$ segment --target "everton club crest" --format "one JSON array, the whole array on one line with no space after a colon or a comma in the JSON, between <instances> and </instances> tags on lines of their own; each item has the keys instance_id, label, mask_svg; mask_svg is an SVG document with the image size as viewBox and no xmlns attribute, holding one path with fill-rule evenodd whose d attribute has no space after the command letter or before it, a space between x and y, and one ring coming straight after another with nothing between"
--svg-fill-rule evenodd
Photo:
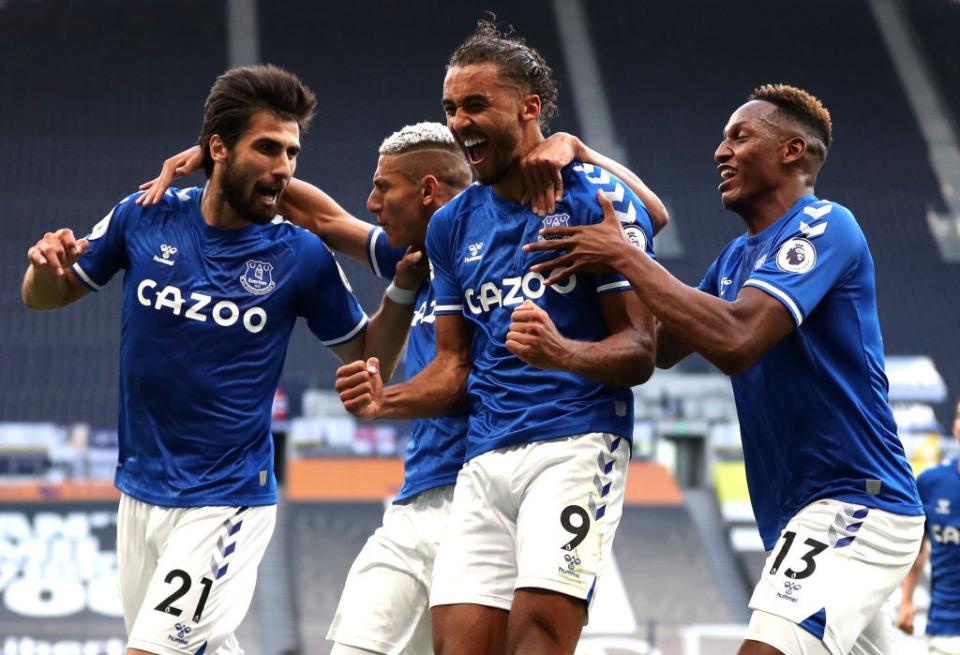
<instances>
[{"instance_id":1,"label":"everton club crest","mask_svg":"<svg viewBox=\"0 0 960 655\"><path fill-rule=\"evenodd\" d=\"M570 215L566 213L556 213L544 217L542 221L542 228L561 227L570 227ZM543 236L538 236L538 241L544 240Z\"/></svg>"},{"instance_id":2,"label":"everton club crest","mask_svg":"<svg viewBox=\"0 0 960 655\"><path fill-rule=\"evenodd\" d=\"M258 296L268 294L276 285L271 274L273 268L273 264L255 260L248 260L241 276L241 284L245 290L254 295Z\"/></svg>"}]
</instances>

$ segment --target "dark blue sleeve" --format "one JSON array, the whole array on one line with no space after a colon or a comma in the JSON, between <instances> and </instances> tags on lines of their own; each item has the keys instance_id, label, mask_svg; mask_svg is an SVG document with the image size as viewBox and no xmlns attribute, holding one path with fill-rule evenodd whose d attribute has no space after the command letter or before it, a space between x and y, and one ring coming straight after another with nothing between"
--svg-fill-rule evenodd
<instances>
[{"instance_id":1,"label":"dark blue sleeve","mask_svg":"<svg viewBox=\"0 0 960 655\"><path fill-rule=\"evenodd\" d=\"M88 251L74 264L72 269L79 279L92 290L97 291L108 282L116 272L129 266L126 244L126 230L130 214L141 213L142 209L134 201L141 194L133 194L119 203L95 225L86 237L89 243Z\"/></svg>"},{"instance_id":2,"label":"dark blue sleeve","mask_svg":"<svg viewBox=\"0 0 960 655\"><path fill-rule=\"evenodd\" d=\"M719 297L718 282L717 278L720 258L718 257L710 266L698 286L698 289L711 295Z\"/></svg>"},{"instance_id":3,"label":"dark blue sleeve","mask_svg":"<svg viewBox=\"0 0 960 655\"><path fill-rule=\"evenodd\" d=\"M454 246L450 228L453 222L452 212L449 205L437 211L428 225L425 244L430 268L430 282L434 291L436 303L435 314L458 314L463 312L463 292L456 280L452 253Z\"/></svg>"},{"instance_id":4,"label":"dark blue sleeve","mask_svg":"<svg viewBox=\"0 0 960 655\"><path fill-rule=\"evenodd\" d=\"M576 220L580 224L595 224L603 221L603 211L596 197L597 191L602 191L611 202L624 230L626 235L632 244L654 258L652 221L643 203L629 187L618 178L602 168L583 163L575 165L573 170L581 174L587 183L578 200L578 206L575 210L579 215ZM630 283L621 274L599 274L594 276L598 292L631 289Z\"/></svg>"},{"instance_id":5,"label":"dark blue sleeve","mask_svg":"<svg viewBox=\"0 0 960 655\"><path fill-rule=\"evenodd\" d=\"M374 227L367 235L367 255L371 270L378 277L391 280L395 274L397 264L401 261L407 250L390 246L385 231L379 227Z\"/></svg>"},{"instance_id":6,"label":"dark blue sleeve","mask_svg":"<svg viewBox=\"0 0 960 655\"><path fill-rule=\"evenodd\" d=\"M858 225L850 212L841 206L828 204L816 208L822 212L815 221L804 215L810 222L798 218L771 246L768 257L760 268L754 271L744 285L761 289L784 304L799 326L821 300L860 260L867 250L866 242ZM829 205L830 211L822 213Z\"/></svg>"},{"instance_id":7,"label":"dark blue sleeve","mask_svg":"<svg viewBox=\"0 0 960 655\"><path fill-rule=\"evenodd\" d=\"M305 256L300 258L300 262L311 262L301 267L302 275L298 300L300 314L306 318L309 328L326 347L335 346L349 341L359 335L368 322L368 318L354 295L345 275L332 254L318 237L305 234L304 244Z\"/></svg>"}]
</instances>

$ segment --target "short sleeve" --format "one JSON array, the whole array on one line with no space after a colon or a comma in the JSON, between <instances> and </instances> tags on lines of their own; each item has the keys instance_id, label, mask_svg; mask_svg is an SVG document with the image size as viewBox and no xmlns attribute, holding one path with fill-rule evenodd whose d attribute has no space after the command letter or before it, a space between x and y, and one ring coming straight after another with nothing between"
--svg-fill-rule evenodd
<instances>
[{"instance_id":1,"label":"short sleeve","mask_svg":"<svg viewBox=\"0 0 960 655\"><path fill-rule=\"evenodd\" d=\"M301 281L299 300L300 314L306 318L309 328L325 346L329 347L348 342L359 335L368 322L368 318L353 293L345 274L331 253L321 241L311 235L307 243L306 249L314 251L300 261L313 262L313 266L302 266L304 276Z\"/></svg>"},{"instance_id":2,"label":"short sleeve","mask_svg":"<svg viewBox=\"0 0 960 655\"><path fill-rule=\"evenodd\" d=\"M828 202L822 205L809 205L801 216L811 221L799 220L794 230L786 230L772 245L763 264L753 272L744 285L759 288L783 303L799 326L831 289L838 285L860 260L867 246L859 226L848 210Z\"/></svg>"},{"instance_id":3,"label":"short sleeve","mask_svg":"<svg viewBox=\"0 0 960 655\"><path fill-rule=\"evenodd\" d=\"M129 214L140 209L134 201L139 194L133 194L119 203L95 225L86 237L89 243L88 251L73 265L72 270L83 283L93 291L98 291L107 284L115 273L130 266L126 248L126 230Z\"/></svg>"},{"instance_id":4,"label":"short sleeve","mask_svg":"<svg viewBox=\"0 0 960 655\"><path fill-rule=\"evenodd\" d=\"M397 265L404 257L406 250L390 246L386 233L381 227L375 227L367 234L367 255L371 270L378 277L385 279L392 279L395 274Z\"/></svg>"},{"instance_id":5,"label":"short sleeve","mask_svg":"<svg viewBox=\"0 0 960 655\"><path fill-rule=\"evenodd\" d=\"M718 281L719 257L711 264L697 288L711 295L719 297L718 286Z\"/></svg>"},{"instance_id":6,"label":"short sleeve","mask_svg":"<svg viewBox=\"0 0 960 655\"><path fill-rule=\"evenodd\" d=\"M463 299L462 290L456 280L452 250L452 238L450 227L453 217L452 212L442 207L433 217L428 225L426 240L426 247L430 268L431 285L434 291L436 303L435 314L458 314L463 312Z\"/></svg>"},{"instance_id":7,"label":"short sleeve","mask_svg":"<svg viewBox=\"0 0 960 655\"><path fill-rule=\"evenodd\" d=\"M622 181L602 168L587 164L579 164L573 168L580 172L588 183L585 190L590 196L583 199L578 210L582 212L578 222L587 225L599 223L603 221L603 210L596 198L596 191L601 190L611 202L629 241L636 247L655 259L652 221L647 210L637 195ZM631 289L630 283L621 274L599 274L594 276L598 293Z\"/></svg>"}]
</instances>

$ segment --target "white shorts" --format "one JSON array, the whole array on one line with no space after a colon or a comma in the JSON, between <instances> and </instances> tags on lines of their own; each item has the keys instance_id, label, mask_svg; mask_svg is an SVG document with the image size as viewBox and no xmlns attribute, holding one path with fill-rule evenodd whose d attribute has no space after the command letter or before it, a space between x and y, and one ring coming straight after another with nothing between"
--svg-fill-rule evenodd
<instances>
[{"instance_id":1,"label":"white shorts","mask_svg":"<svg viewBox=\"0 0 960 655\"><path fill-rule=\"evenodd\" d=\"M960 636L929 636L928 643L929 655L960 655Z\"/></svg>"},{"instance_id":2,"label":"white shorts","mask_svg":"<svg viewBox=\"0 0 960 655\"><path fill-rule=\"evenodd\" d=\"M121 591L129 648L136 648L160 655L219 655L227 653L242 653L233 634L245 615L253 596L258 566L272 535L276 517L276 506L169 508L147 504L123 493L119 505L117 554Z\"/></svg>"},{"instance_id":3,"label":"white shorts","mask_svg":"<svg viewBox=\"0 0 960 655\"><path fill-rule=\"evenodd\" d=\"M755 612L746 638L764 642L790 655L821 652L839 655L850 653L884 653L886 623L872 630L872 623L884 603L899 585L915 560L923 537L924 517L898 515L849 503L824 498L800 510L788 523L766 561L762 576L755 589L749 605ZM785 619L790 628L808 633L822 641L825 650L818 651L797 644L804 644L803 634L785 644L782 630L775 627L786 622L771 621L771 617L757 616L757 611Z\"/></svg>"},{"instance_id":4,"label":"white shorts","mask_svg":"<svg viewBox=\"0 0 960 655\"><path fill-rule=\"evenodd\" d=\"M437 553L430 606L470 603L510 610L516 588L538 588L561 593L591 602L596 579L608 561L616 529L621 519L630 446L626 439L612 434L593 433L501 449L485 453L467 462L458 476L448 531Z\"/></svg>"},{"instance_id":5,"label":"white shorts","mask_svg":"<svg viewBox=\"0 0 960 655\"><path fill-rule=\"evenodd\" d=\"M421 492L407 503L391 505L384 514L383 524L368 540L351 566L327 639L340 644L388 655L432 654L432 634L428 602L437 547L446 527L454 495L453 484Z\"/></svg>"}]
</instances>

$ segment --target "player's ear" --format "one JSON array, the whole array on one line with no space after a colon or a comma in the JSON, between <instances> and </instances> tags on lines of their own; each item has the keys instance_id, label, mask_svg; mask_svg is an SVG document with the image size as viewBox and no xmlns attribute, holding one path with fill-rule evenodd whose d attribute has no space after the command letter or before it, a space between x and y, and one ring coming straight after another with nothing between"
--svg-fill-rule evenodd
<instances>
[{"instance_id":1,"label":"player's ear","mask_svg":"<svg viewBox=\"0 0 960 655\"><path fill-rule=\"evenodd\" d=\"M783 146L783 163L788 164L799 160L803 158L807 152L807 147L806 140L800 136L793 136L786 140Z\"/></svg>"},{"instance_id":2,"label":"player's ear","mask_svg":"<svg viewBox=\"0 0 960 655\"><path fill-rule=\"evenodd\" d=\"M215 162L225 162L228 157L228 148L219 135L213 134L209 140L209 148L211 159Z\"/></svg>"},{"instance_id":3,"label":"player's ear","mask_svg":"<svg viewBox=\"0 0 960 655\"><path fill-rule=\"evenodd\" d=\"M539 96L535 94L529 94L521 98L520 117L521 121L525 121L536 120L539 116L541 112L541 100Z\"/></svg>"},{"instance_id":4,"label":"player's ear","mask_svg":"<svg viewBox=\"0 0 960 655\"><path fill-rule=\"evenodd\" d=\"M420 184L421 202L422 205L427 206L431 204L437 200L440 189L440 182L434 175L425 175L421 180Z\"/></svg>"}]
</instances>

